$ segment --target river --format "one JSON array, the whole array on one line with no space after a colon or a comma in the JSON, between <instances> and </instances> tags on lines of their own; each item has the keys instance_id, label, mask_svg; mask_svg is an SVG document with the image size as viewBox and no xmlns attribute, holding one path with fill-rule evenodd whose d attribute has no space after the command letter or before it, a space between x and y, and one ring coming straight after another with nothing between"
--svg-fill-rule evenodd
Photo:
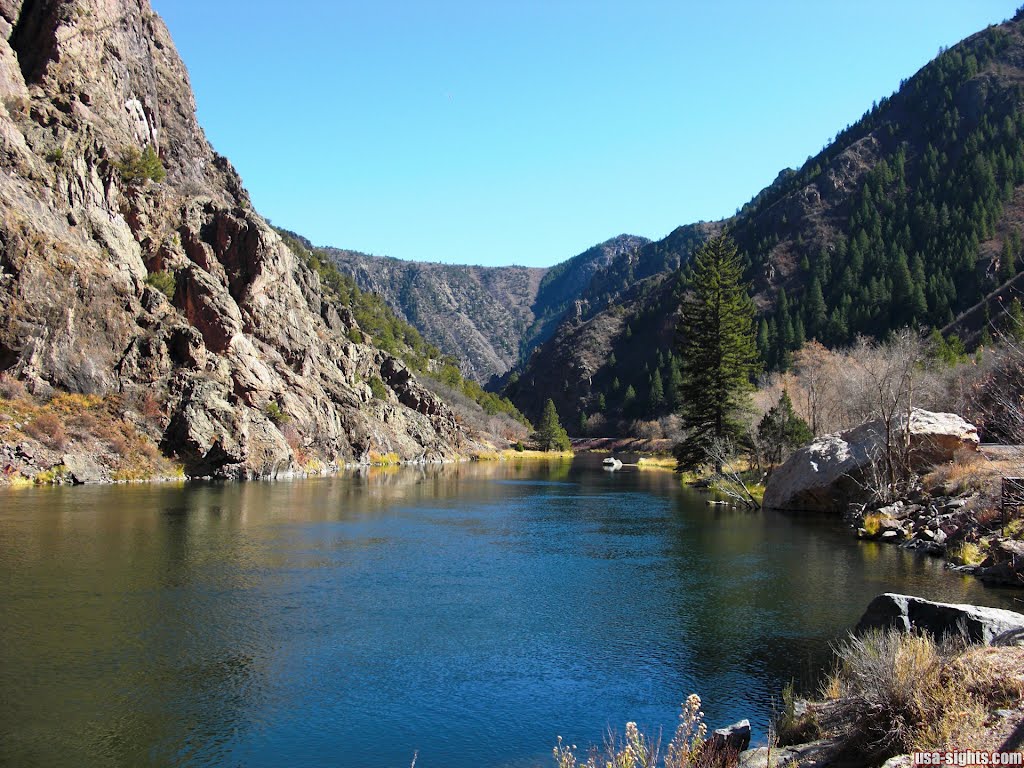
<instances>
[{"instance_id":1,"label":"river","mask_svg":"<svg viewBox=\"0 0 1024 768\"><path fill-rule=\"evenodd\" d=\"M1010 608L1020 607L1013 592L993 590L943 569L940 562L883 545L858 542L835 520L713 507L670 473L627 468L611 474L586 456L573 462L511 462L378 470L296 482L19 489L0 491L0 764L14 766L371 766L405 768L418 751L417 768L550 766L556 735L583 746L630 720L671 733L683 698L697 691L712 728L748 717L763 740L773 700L787 681L809 684L829 658L829 643L851 627L872 597L886 590Z\"/></svg>"}]
</instances>

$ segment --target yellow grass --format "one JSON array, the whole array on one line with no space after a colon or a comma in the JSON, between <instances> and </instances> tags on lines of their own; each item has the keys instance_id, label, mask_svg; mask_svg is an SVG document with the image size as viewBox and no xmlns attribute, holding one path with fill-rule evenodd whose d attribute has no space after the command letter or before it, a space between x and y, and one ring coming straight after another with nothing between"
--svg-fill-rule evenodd
<instances>
[{"instance_id":1,"label":"yellow grass","mask_svg":"<svg viewBox=\"0 0 1024 768\"><path fill-rule=\"evenodd\" d=\"M1022 472L1021 462L1010 460L990 460L980 453L973 451L959 451L952 462L936 466L924 478L925 487L946 495L956 495L976 491L987 491L994 494L998 492L1000 478L1007 476L1019 476Z\"/></svg>"},{"instance_id":2,"label":"yellow grass","mask_svg":"<svg viewBox=\"0 0 1024 768\"><path fill-rule=\"evenodd\" d=\"M485 451L474 454L470 457L472 460L481 461L536 460L561 460L572 459L575 455L573 451L551 451L547 452L535 450L516 451L512 448L499 451Z\"/></svg>"},{"instance_id":3,"label":"yellow grass","mask_svg":"<svg viewBox=\"0 0 1024 768\"><path fill-rule=\"evenodd\" d=\"M381 466L396 465L400 463L401 459L398 454L393 452L383 453L383 454L376 451L369 451L369 463L372 465Z\"/></svg>"},{"instance_id":4,"label":"yellow grass","mask_svg":"<svg viewBox=\"0 0 1024 768\"><path fill-rule=\"evenodd\" d=\"M641 457L637 463L638 468L642 470L663 470L675 471L677 461L672 457L658 456L652 457Z\"/></svg>"},{"instance_id":5,"label":"yellow grass","mask_svg":"<svg viewBox=\"0 0 1024 768\"><path fill-rule=\"evenodd\" d=\"M985 560L985 554L977 543L970 542L963 542L950 550L949 555L954 561L961 565L978 565Z\"/></svg>"},{"instance_id":6,"label":"yellow grass","mask_svg":"<svg viewBox=\"0 0 1024 768\"><path fill-rule=\"evenodd\" d=\"M865 516L862 526L866 533L870 536L877 536L881 529L881 523L883 516L877 513L872 513Z\"/></svg>"}]
</instances>

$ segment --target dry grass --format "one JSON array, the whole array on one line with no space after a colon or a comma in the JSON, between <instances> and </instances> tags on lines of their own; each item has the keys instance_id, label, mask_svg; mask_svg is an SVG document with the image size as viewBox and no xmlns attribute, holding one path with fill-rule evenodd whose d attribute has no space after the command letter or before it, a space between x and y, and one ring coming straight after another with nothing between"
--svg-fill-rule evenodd
<instances>
[{"instance_id":1,"label":"dry grass","mask_svg":"<svg viewBox=\"0 0 1024 768\"><path fill-rule=\"evenodd\" d=\"M577 756L577 746L563 743L561 735L552 751L557 768L597 768L602 765L617 768L698 768L735 765L738 757L735 753L727 754L709 749L706 741L707 727L703 721L700 697L693 693L683 704L677 727L670 742L662 752L661 737L646 736L633 721L626 724L625 733L621 738L609 733L602 750L591 747L585 760Z\"/></svg>"},{"instance_id":2,"label":"dry grass","mask_svg":"<svg viewBox=\"0 0 1024 768\"><path fill-rule=\"evenodd\" d=\"M969 566L980 565L985 559L985 553L977 543L964 541L950 549L948 553L951 560L959 565L965 565Z\"/></svg>"},{"instance_id":3,"label":"dry grass","mask_svg":"<svg viewBox=\"0 0 1024 768\"><path fill-rule=\"evenodd\" d=\"M872 631L860 637L851 636L836 647L839 666L824 688L830 701L823 710L823 730L840 739L845 752L869 762L878 762L890 756L920 749L941 749L972 743L972 735L982 728L993 709L1019 700L1024 690L1019 677L1022 665L1020 649L965 648L953 641L938 644L927 636L890 631Z\"/></svg>"},{"instance_id":4,"label":"dry grass","mask_svg":"<svg viewBox=\"0 0 1024 768\"><path fill-rule=\"evenodd\" d=\"M44 411L35 416L25 427L26 433L51 448L58 450L62 449L66 446L68 439L63 421L54 412Z\"/></svg>"},{"instance_id":5,"label":"dry grass","mask_svg":"<svg viewBox=\"0 0 1024 768\"><path fill-rule=\"evenodd\" d=\"M637 465L639 469L644 469L667 470L674 471L677 465L677 463L674 457L656 456L651 457L642 457L638 460Z\"/></svg>"},{"instance_id":6,"label":"dry grass","mask_svg":"<svg viewBox=\"0 0 1024 768\"><path fill-rule=\"evenodd\" d=\"M924 486L936 494L955 496L975 492L997 495L1000 478L1007 476L1016 476L1022 473L1021 463L1010 460L992 460L977 451L962 450L957 452L953 461L935 467L924 478Z\"/></svg>"},{"instance_id":7,"label":"dry grass","mask_svg":"<svg viewBox=\"0 0 1024 768\"><path fill-rule=\"evenodd\" d=\"M821 738L821 727L815 711L809 707L801 714L797 713L797 699L794 686L791 682L782 691L782 708L775 712L771 726L771 733L776 743L783 746L788 745L805 743Z\"/></svg>"},{"instance_id":8,"label":"dry grass","mask_svg":"<svg viewBox=\"0 0 1024 768\"><path fill-rule=\"evenodd\" d=\"M395 452L382 453L370 450L368 457L368 461L371 465L384 466L396 465L400 463L402 458Z\"/></svg>"},{"instance_id":9,"label":"dry grass","mask_svg":"<svg viewBox=\"0 0 1024 768\"><path fill-rule=\"evenodd\" d=\"M473 454L470 458L475 461L504 461L527 460L561 460L572 459L575 455L573 451L543 451L528 449L520 451L513 449L506 449L498 451L481 451Z\"/></svg>"},{"instance_id":10,"label":"dry grass","mask_svg":"<svg viewBox=\"0 0 1024 768\"><path fill-rule=\"evenodd\" d=\"M861 527L863 528L867 535L873 537L878 535L881 529L881 524L883 519L883 515L876 513L871 513L865 516Z\"/></svg>"},{"instance_id":11,"label":"dry grass","mask_svg":"<svg viewBox=\"0 0 1024 768\"><path fill-rule=\"evenodd\" d=\"M27 395L10 377L4 376L0 393L0 442L17 443L31 438L50 450L88 455L109 471L112 479L120 481L135 481L180 475L180 468L162 455L152 439L126 418L124 404L118 395L105 396L59 393L46 402L40 402ZM12 485L22 472L27 472L36 485L62 481L66 473L59 465L43 471L14 467L0 481Z\"/></svg>"}]
</instances>

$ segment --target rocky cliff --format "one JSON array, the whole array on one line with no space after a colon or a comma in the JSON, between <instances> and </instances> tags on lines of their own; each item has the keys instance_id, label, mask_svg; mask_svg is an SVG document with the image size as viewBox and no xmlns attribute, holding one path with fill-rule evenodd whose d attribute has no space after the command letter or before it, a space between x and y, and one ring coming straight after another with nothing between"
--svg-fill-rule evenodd
<instances>
[{"instance_id":1,"label":"rocky cliff","mask_svg":"<svg viewBox=\"0 0 1024 768\"><path fill-rule=\"evenodd\" d=\"M448 407L420 385L401 362L368 343L350 342L353 317L324 300L318 278L254 210L231 163L213 151L197 122L188 74L163 23L143 0L4 0L0 2L0 335L0 372L24 382L37 398L59 391L117 397L130 419L134 404L145 399L154 418L139 424L192 474L237 477L269 476L297 468L300 461L345 462L364 460L371 452L394 453L405 459L451 457L469 447Z\"/></svg>"}]
</instances>

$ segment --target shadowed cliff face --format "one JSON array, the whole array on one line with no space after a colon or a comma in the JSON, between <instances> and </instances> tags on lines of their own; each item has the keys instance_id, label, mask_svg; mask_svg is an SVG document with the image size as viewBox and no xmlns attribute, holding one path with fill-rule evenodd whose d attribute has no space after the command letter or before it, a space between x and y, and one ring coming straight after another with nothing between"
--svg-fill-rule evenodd
<instances>
[{"instance_id":1,"label":"shadowed cliff face","mask_svg":"<svg viewBox=\"0 0 1024 768\"><path fill-rule=\"evenodd\" d=\"M248 477L269 475L297 467L297 457L333 462L359 460L372 451L439 460L468 448L451 412L411 376L401 363L370 345L349 342L352 315L323 301L319 281L254 210L231 164L212 150L198 125L188 76L164 25L145 0L0 0L0 233L0 369L24 380L37 395L53 390L123 396L126 403L147 396L160 404L157 432L165 451L179 456L192 474ZM130 181L122 160L150 146L157 150L167 178ZM378 376L387 386L387 398L374 398L368 382ZM164 280L161 291L150 285L158 272Z\"/></svg>"}]
</instances>

